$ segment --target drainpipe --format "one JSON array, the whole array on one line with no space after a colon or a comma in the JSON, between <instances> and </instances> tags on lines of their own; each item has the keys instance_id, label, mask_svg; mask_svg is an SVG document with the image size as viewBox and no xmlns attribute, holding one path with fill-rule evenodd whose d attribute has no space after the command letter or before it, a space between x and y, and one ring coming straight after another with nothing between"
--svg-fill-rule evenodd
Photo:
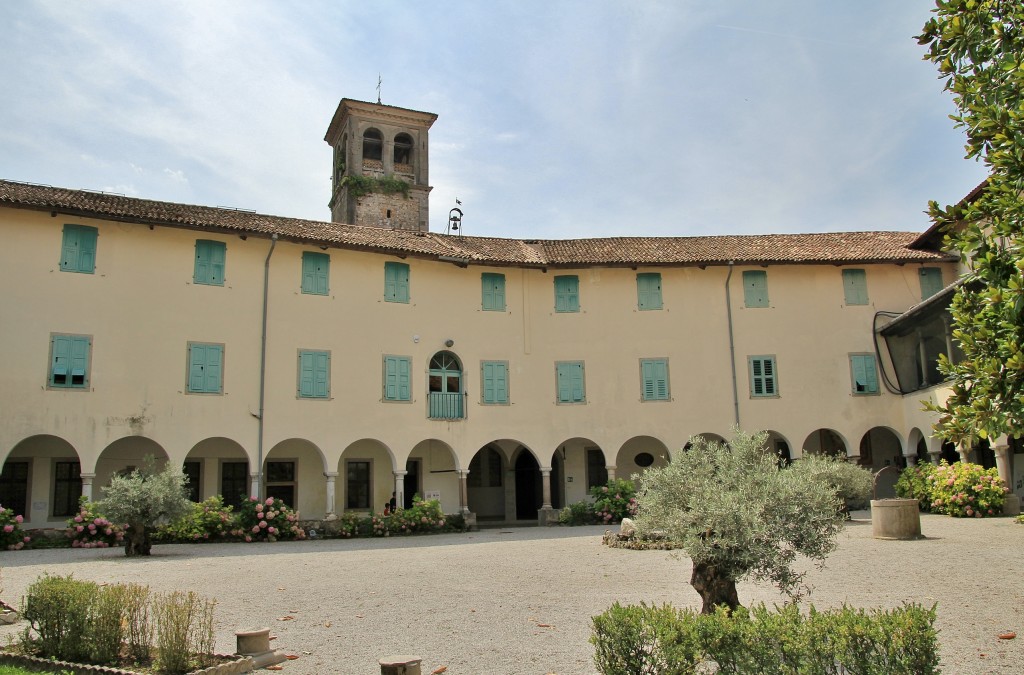
<instances>
[{"instance_id":1,"label":"drainpipe","mask_svg":"<svg viewBox=\"0 0 1024 675\"><path fill-rule=\"evenodd\" d=\"M258 424L258 453L257 486L257 498L263 500L263 489L262 485L263 473L264 410L265 396L266 358L268 311L269 271L270 260L276 246L278 236L275 232L271 238L271 246L266 257L264 269L261 342L259 397Z\"/></svg>"},{"instance_id":2,"label":"drainpipe","mask_svg":"<svg viewBox=\"0 0 1024 675\"><path fill-rule=\"evenodd\" d=\"M740 418L735 355L734 335L732 311L731 306L731 297L730 282L734 267L734 261L728 261L729 271L725 283L725 288L728 323L729 345L734 410L735 424L738 429L740 426Z\"/></svg>"}]
</instances>

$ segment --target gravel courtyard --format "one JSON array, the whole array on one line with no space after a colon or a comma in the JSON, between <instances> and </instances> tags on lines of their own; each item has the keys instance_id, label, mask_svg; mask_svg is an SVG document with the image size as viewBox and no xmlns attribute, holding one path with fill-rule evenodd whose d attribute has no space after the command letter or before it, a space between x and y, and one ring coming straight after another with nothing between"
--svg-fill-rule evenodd
<instances>
[{"instance_id":1,"label":"gravel courtyard","mask_svg":"<svg viewBox=\"0 0 1024 675\"><path fill-rule=\"evenodd\" d=\"M446 675L491 674L593 674L589 619L616 601L662 603L699 608L699 597L689 586L690 562L666 552L608 549L599 542L603 527L485 529L474 533L403 538L340 540L266 544L160 545L150 559L126 559L121 550L47 550L0 553L3 600L16 606L28 585L43 573L68 574L101 582L142 582L157 590L192 590L217 600L217 645L220 651L234 651L234 630L270 626L275 647L300 658L284 663L284 674L379 674L378 658L395 653L422 656L424 675L444 666ZM814 569L809 576L815 606L895 607L905 600L937 604L944 673L1024 673L1024 579L1020 572L1024 549L1024 528L1009 519L968 520L922 515L923 541L874 541L867 512L858 512L840 536L840 545L823 570ZM741 603L780 601L770 586L746 583L739 586ZM18 625L0 628L3 641L20 629ZM1017 640L999 640L1004 630L1019 633Z\"/></svg>"}]
</instances>

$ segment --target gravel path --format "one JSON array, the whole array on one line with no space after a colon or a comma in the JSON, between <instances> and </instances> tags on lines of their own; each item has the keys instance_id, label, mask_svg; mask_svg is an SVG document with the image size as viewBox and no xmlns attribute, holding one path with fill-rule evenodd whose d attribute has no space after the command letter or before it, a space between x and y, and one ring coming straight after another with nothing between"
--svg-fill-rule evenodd
<instances>
[{"instance_id":1,"label":"gravel path","mask_svg":"<svg viewBox=\"0 0 1024 675\"><path fill-rule=\"evenodd\" d=\"M589 619L614 603L657 602L699 608L699 597L689 586L690 562L666 552L608 549L599 543L604 527L546 528L489 529L477 533L400 538L257 544L158 545L150 559L126 559L121 550L44 550L0 553L4 601L17 606L27 586L45 572L105 582L143 582L158 590L187 589L217 599L218 650L233 652L236 629L269 626L278 638L273 645L300 658L283 664L285 674L376 675L378 658L398 653L422 656L424 675L446 665L446 675L507 674L593 674ZM966 520L922 515L923 541L874 541L867 513L860 512L840 536L840 545L823 570L813 569L808 578L814 590L810 598L820 609L846 603L862 607L894 607L906 600L929 604L937 601L943 671L949 674L1024 673L1024 580L1020 572L1024 528L1008 519ZM739 586L740 601L774 603L782 598L768 585L744 583ZM19 626L0 627L0 641L18 632ZM999 640L997 635L1009 629L1022 636L1014 640Z\"/></svg>"}]
</instances>

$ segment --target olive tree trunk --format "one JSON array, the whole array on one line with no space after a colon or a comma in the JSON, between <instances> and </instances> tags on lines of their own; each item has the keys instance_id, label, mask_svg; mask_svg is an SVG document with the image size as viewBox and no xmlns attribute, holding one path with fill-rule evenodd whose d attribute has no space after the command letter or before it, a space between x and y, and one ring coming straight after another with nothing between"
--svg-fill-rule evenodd
<instances>
[{"instance_id":1,"label":"olive tree trunk","mask_svg":"<svg viewBox=\"0 0 1024 675\"><path fill-rule=\"evenodd\" d=\"M699 564L695 563L691 577L691 585L700 595L703 601L702 613L707 614L714 613L717 606L725 606L731 612L739 606L738 596L735 582L715 566L704 563Z\"/></svg>"},{"instance_id":2,"label":"olive tree trunk","mask_svg":"<svg viewBox=\"0 0 1024 675\"><path fill-rule=\"evenodd\" d=\"M139 555L146 556L150 555L152 546L149 529L144 526L130 525L126 528L124 540L126 556L134 556Z\"/></svg>"}]
</instances>

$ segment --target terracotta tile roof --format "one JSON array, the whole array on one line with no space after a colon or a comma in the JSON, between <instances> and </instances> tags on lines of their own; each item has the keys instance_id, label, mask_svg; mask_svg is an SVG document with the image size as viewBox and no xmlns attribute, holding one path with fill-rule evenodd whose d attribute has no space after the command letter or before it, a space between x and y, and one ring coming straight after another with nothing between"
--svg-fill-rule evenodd
<instances>
[{"instance_id":1,"label":"terracotta tile roof","mask_svg":"<svg viewBox=\"0 0 1024 675\"><path fill-rule=\"evenodd\" d=\"M65 214L140 223L264 236L276 234L283 239L342 248L431 258L460 263L567 267L580 266L648 266L669 265L774 264L784 263L821 264L947 261L956 258L929 250L915 250L909 247L919 233L907 232L858 232L809 234L689 237L623 237L565 240L521 240L486 237L466 237L359 226L266 215L248 211L147 200L106 193L62 188L0 180L0 206L56 211Z\"/></svg>"}]
</instances>

